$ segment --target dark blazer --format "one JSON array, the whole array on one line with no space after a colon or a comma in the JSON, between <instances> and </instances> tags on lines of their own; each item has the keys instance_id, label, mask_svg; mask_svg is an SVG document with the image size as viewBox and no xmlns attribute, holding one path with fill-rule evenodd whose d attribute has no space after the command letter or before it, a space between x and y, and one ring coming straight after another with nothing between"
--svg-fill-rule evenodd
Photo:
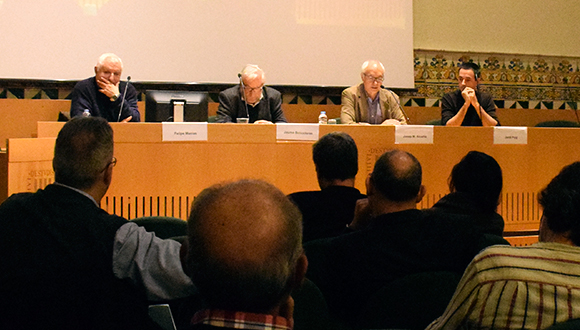
<instances>
[{"instance_id":1,"label":"dark blazer","mask_svg":"<svg viewBox=\"0 0 580 330\"><path fill-rule=\"evenodd\" d=\"M123 95L127 83L123 81L119 83L119 90L121 95L116 101L112 101L104 94L100 92L94 76L78 82L75 86L72 93L71 100L70 116L71 118L82 114L86 108L89 110L92 116L104 117L108 122L118 122L121 103L123 103L123 107L120 120L132 116L131 122L140 122L140 115L137 104L137 92L131 83L127 88L126 95ZM123 96L126 101L123 102Z\"/></svg>"},{"instance_id":2,"label":"dark blazer","mask_svg":"<svg viewBox=\"0 0 580 330\"><path fill-rule=\"evenodd\" d=\"M252 123L258 120L267 120L274 123L279 122L287 122L281 107L281 93L272 88L268 87L263 87L263 97L255 107L248 105L246 113L246 103L242 100L239 86L234 86L219 93L219 106L217 112L217 122L223 123L230 122L236 122L236 118L247 118L249 112L249 122Z\"/></svg>"},{"instance_id":3,"label":"dark blazer","mask_svg":"<svg viewBox=\"0 0 580 330\"><path fill-rule=\"evenodd\" d=\"M469 220L456 216L441 217L437 214L413 209L377 216L367 228L337 237L315 241L305 244L305 249L309 262L307 277L313 281L324 294L332 314L348 323L353 324L366 300L386 284L410 274L432 271L451 271L461 275L474 256L487 245L482 234L477 231Z\"/></svg>"},{"instance_id":4,"label":"dark blazer","mask_svg":"<svg viewBox=\"0 0 580 330\"><path fill-rule=\"evenodd\" d=\"M443 197L430 209L436 212L441 212L445 214L451 214L464 215L469 217L473 220L475 227L483 233L491 234L499 236L503 236L503 234L505 223L503 217L497 213L485 210L477 203L476 197L473 197L466 193L462 192L454 192Z\"/></svg>"},{"instance_id":5,"label":"dark blazer","mask_svg":"<svg viewBox=\"0 0 580 330\"><path fill-rule=\"evenodd\" d=\"M35 193L24 193L12 195L0 207L0 329L145 329L153 326L147 316L147 302L144 294L125 281L116 278L112 269L112 255L114 238L117 230L128 220L107 213L96 205L91 199L71 189L53 184Z\"/></svg>"},{"instance_id":6,"label":"dark blazer","mask_svg":"<svg viewBox=\"0 0 580 330\"><path fill-rule=\"evenodd\" d=\"M350 224L353 220L356 203L358 199L366 198L366 195L360 193L358 189L352 187L340 186L330 186L319 191L308 191L292 193L288 196L299 208L303 216L303 242L307 242L312 240L337 236L343 233L347 224Z\"/></svg>"}]
</instances>

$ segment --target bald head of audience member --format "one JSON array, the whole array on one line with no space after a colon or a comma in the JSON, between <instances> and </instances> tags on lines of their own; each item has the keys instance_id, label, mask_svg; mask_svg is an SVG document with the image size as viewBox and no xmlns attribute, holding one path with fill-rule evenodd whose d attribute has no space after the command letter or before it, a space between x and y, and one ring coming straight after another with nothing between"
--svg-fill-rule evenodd
<instances>
[{"instance_id":1,"label":"bald head of audience member","mask_svg":"<svg viewBox=\"0 0 580 330\"><path fill-rule=\"evenodd\" d=\"M367 194L371 211L374 216L416 208L416 203L420 202L425 193L425 189L422 183L422 169L418 160L411 154L407 152L395 149L384 153L376 162L373 171L367 179Z\"/></svg>"},{"instance_id":2,"label":"bald head of audience member","mask_svg":"<svg viewBox=\"0 0 580 330\"><path fill-rule=\"evenodd\" d=\"M543 242L554 242L572 245L580 246L580 162L575 162L563 168L559 174L539 193L538 200L543 209L543 213L540 225L539 240Z\"/></svg>"},{"instance_id":3,"label":"bald head of audience member","mask_svg":"<svg viewBox=\"0 0 580 330\"><path fill-rule=\"evenodd\" d=\"M325 135L318 140L313 146L313 159L316 169L318 182L321 189L331 186L336 185L354 187L355 177L358 172L358 151L355 141L347 133L341 132L333 132Z\"/></svg>"},{"instance_id":4,"label":"bald head of audience member","mask_svg":"<svg viewBox=\"0 0 580 330\"><path fill-rule=\"evenodd\" d=\"M291 290L300 284L307 267L307 262L302 249L302 221L300 212L279 189L268 183L256 180L243 180L226 184L216 185L206 189L195 199L188 222L189 247L186 262L187 272L211 308L234 311L279 315L281 307L289 301Z\"/></svg>"},{"instance_id":5,"label":"bald head of audience member","mask_svg":"<svg viewBox=\"0 0 580 330\"><path fill-rule=\"evenodd\" d=\"M57 137L54 150L53 167L55 174L55 181L86 192L99 202L107 191L112 179L112 173L116 160L113 156L114 147L113 142L113 132L108 122L100 117L74 117L63 126Z\"/></svg>"}]
</instances>

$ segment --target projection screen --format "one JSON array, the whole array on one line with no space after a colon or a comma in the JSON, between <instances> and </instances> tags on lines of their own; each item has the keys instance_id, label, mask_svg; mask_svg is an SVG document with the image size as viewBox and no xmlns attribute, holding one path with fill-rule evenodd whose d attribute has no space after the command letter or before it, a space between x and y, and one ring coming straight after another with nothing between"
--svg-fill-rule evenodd
<instances>
[{"instance_id":1,"label":"projection screen","mask_svg":"<svg viewBox=\"0 0 580 330\"><path fill-rule=\"evenodd\" d=\"M266 72L268 84L287 85L348 86L360 82L360 66L366 59L378 59L386 65L385 86L399 88L413 88L413 41L412 0L156 0L0 0L0 78L58 79L81 79L93 75L93 68L99 55L105 52L114 52L122 58L124 63L123 79L130 75L133 81L187 82L208 83L233 83L237 81L237 74L246 63L257 64Z\"/></svg>"}]
</instances>

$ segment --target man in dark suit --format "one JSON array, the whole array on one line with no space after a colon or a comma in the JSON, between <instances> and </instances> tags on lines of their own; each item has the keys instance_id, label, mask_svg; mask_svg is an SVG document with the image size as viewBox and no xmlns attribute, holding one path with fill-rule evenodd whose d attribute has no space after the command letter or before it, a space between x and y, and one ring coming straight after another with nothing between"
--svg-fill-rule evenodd
<instances>
[{"instance_id":1,"label":"man in dark suit","mask_svg":"<svg viewBox=\"0 0 580 330\"><path fill-rule=\"evenodd\" d=\"M281 94L273 88L265 87L265 73L256 65L248 64L239 75L240 81L239 86L235 86L225 90L219 94L219 106L217 112L217 122L223 123L230 122L237 122L238 118L246 119L246 122L260 124L269 124L281 122L287 122L281 107Z\"/></svg>"},{"instance_id":2,"label":"man in dark suit","mask_svg":"<svg viewBox=\"0 0 580 330\"><path fill-rule=\"evenodd\" d=\"M0 329L142 329L155 328L147 314L148 300L166 300L188 296L195 291L191 281L183 271L179 256L180 244L175 241L161 239L123 218L106 213L99 205L111 182L113 170L117 160L113 156L113 131L105 119L98 117L77 117L66 123L59 133L56 140L53 164L56 182L34 193L23 193L12 195L0 207Z\"/></svg>"},{"instance_id":3,"label":"man in dark suit","mask_svg":"<svg viewBox=\"0 0 580 330\"><path fill-rule=\"evenodd\" d=\"M307 268L307 261L302 249L300 212L281 191L266 182L254 180L244 180L222 185L217 185L206 189L195 199L188 222L189 247L185 259L186 269L210 308L201 310L192 317L192 329L233 328L272 329L291 329L293 325L293 301L289 293L301 283Z\"/></svg>"},{"instance_id":4,"label":"man in dark suit","mask_svg":"<svg viewBox=\"0 0 580 330\"><path fill-rule=\"evenodd\" d=\"M336 236L342 233L353 220L355 207L358 200L367 197L354 187L356 175L358 171L358 151L355 141L345 132L332 132L319 139L313 146L312 153L319 185L321 190L317 191L306 191L293 193L288 196L299 208L303 217L303 241L307 242L316 239Z\"/></svg>"},{"instance_id":5,"label":"man in dark suit","mask_svg":"<svg viewBox=\"0 0 580 330\"><path fill-rule=\"evenodd\" d=\"M485 244L483 237L469 221L448 216L443 217L416 209L416 205L425 194L425 189L422 185L422 170L419 162L412 154L399 150L391 150L382 155L376 162L373 171L368 177L366 183L367 187L368 203L365 207L357 209L353 223L350 227L354 232L326 240L313 241L305 245L310 267L307 277L317 284L325 296L331 311L335 316L351 324L356 324L358 316L367 299L388 283L408 275L431 271L449 271L461 274L472 259Z\"/></svg>"}]
</instances>

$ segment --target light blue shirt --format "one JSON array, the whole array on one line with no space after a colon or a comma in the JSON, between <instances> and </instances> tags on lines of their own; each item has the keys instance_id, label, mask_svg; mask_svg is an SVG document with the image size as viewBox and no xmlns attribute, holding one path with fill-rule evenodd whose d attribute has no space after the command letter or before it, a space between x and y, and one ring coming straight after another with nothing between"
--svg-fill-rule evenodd
<instances>
[{"instance_id":1,"label":"light blue shirt","mask_svg":"<svg viewBox=\"0 0 580 330\"><path fill-rule=\"evenodd\" d=\"M383 120L382 119L382 113L380 105L380 100L379 93L378 92L374 100L367 96L368 110L368 122L371 124L381 124Z\"/></svg>"}]
</instances>

